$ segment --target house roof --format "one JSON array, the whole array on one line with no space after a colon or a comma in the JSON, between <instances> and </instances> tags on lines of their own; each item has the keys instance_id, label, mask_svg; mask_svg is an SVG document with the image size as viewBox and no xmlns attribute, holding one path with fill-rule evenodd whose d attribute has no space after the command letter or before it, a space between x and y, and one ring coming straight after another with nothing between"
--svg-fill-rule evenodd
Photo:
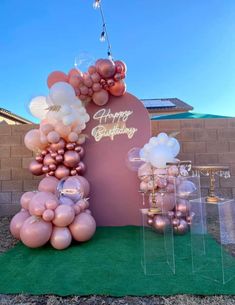
<instances>
[{"instance_id":1,"label":"house roof","mask_svg":"<svg viewBox=\"0 0 235 305\"><path fill-rule=\"evenodd\" d=\"M0 108L0 116L2 116L9 119L22 124L33 124L33 122L22 117L13 113L10 111L3 108Z\"/></svg>"},{"instance_id":2,"label":"house roof","mask_svg":"<svg viewBox=\"0 0 235 305\"><path fill-rule=\"evenodd\" d=\"M190 105L177 98L156 98L154 99L141 99L141 101L144 105L150 112L158 110L156 111L160 112L185 111L193 110L193 107Z\"/></svg>"},{"instance_id":3,"label":"house roof","mask_svg":"<svg viewBox=\"0 0 235 305\"><path fill-rule=\"evenodd\" d=\"M233 117L225 116L210 114L205 114L189 112L183 112L185 113L180 113L168 115L155 116L150 119L153 120L166 120L183 119L213 119L227 118L231 118Z\"/></svg>"}]
</instances>

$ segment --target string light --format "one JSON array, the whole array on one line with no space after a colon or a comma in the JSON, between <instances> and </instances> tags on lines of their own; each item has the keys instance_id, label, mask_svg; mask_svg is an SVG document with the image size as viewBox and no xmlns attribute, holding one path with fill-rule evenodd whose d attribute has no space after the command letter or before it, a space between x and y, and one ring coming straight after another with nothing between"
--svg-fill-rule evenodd
<instances>
[{"instance_id":1,"label":"string light","mask_svg":"<svg viewBox=\"0 0 235 305\"><path fill-rule=\"evenodd\" d=\"M106 41L108 46L107 53L109 59L113 60L111 48L111 46L107 30L107 28L106 24L102 7L101 2L101 0L95 0L93 3L93 8L95 9L99 9L101 15L102 21L102 31L100 36L100 40L101 42L105 42Z\"/></svg>"}]
</instances>

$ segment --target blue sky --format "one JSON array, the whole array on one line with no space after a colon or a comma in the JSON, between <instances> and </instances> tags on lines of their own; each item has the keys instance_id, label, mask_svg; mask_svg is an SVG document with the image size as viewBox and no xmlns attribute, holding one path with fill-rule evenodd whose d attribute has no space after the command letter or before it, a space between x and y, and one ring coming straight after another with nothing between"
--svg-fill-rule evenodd
<instances>
[{"instance_id":1,"label":"blue sky","mask_svg":"<svg viewBox=\"0 0 235 305\"><path fill-rule=\"evenodd\" d=\"M195 112L209 113L235 116L235 0L162 0L103 0L102 3L113 51L114 58L126 61L128 71L126 80L128 91L140 98L156 98L177 97L193 106ZM46 95L48 91L46 84L47 75L54 70L68 71L73 66L74 58L83 52L87 52L96 59L106 57L106 44L99 41L102 25L99 12L92 8L92 0L42 0L38 1L24 0L0 0L0 106L20 115L30 118L27 109L27 104L32 97L39 95Z\"/></svg>"}]
</instances>

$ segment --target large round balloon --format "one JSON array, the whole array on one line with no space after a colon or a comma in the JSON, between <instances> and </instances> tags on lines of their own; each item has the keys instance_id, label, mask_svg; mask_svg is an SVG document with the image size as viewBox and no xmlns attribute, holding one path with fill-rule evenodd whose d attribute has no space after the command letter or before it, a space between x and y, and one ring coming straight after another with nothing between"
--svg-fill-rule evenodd
<instances>
[{"instance_id":1,"label":"large round balloon","mask_svg":"<svg viewBox=\"0 0 235 305\"><path fill-rule=\"evenodd\" d=\"M73 222L75 215L75 211L73 207L68 205L59 205L55 210L55 216L53 220L53 224L59 227L65 227L69 225Z\"/></svg>"},{"instance_id":2,"label":"large round balloon","mask_svg":"<svg viewBox=\"0 0 235 305\"><path fill-rule=\"evenodd\" d=\"M23 243L27 246L31 248L35 248L40 247L47 243L49 241L52 231L52 225L50 222L46 222L40 218L34 217L36 216L32 216L25 220L25 221L22 226L20 232L20 238Z\"/></svg>"},{"instance_id":3,"label":"large round balloon","mask_svg":"<svg viewBox=\"0 0 235 305\"><path fill-rule=\"evenodd\" d=\"M61 250L66 248L71 244L72 238L70 231L67 227L54 227L53 230L50 240L51 245L56 249Z\"/></svg>"},{"instance_id":4,"label":"large round balloon","mask_svg":"<svg viewBox=\"0 0 235 305\"><path fill-rule=\"evenodd\" d=\"M37 192L27 192L25 193L21 196L20 203L23 209L29 210L28 209L30 200L33 198L36 193Z\"/></svg>"},{"instance_id":5,"label":"large round balloon","mask_svg":"<svg viewBox=\"0 0 235 305\"><path fill-rule=\"evenodd\" d=\"M58 201L57 197L52 193L43 191L44 192L37 192L32 198L29 203L29 211L31 215L40 216L41 216L46 209L46 202L49 200Z\"/></svg>"},{"instance_id":6,"label":"large round balloon","mask_svg":"<svg viewBox=\"0 0 235 305\"><path fill-rule=\"evenodd\" d=\"M50 73L47 79L47 84L50 89L55 83L60 82L66 82L68 81L68 77L64 72L58 71L52 71L54 72Z\"/></svg>"},{"instance_id":7,"label":"large round balloon","mask_svg":"<svg viewBox=\"0 0 235 305\"><path fill-rule=\"evenodd\" d=\"M57 178L53 177L46 177L42 179L39 184L38 189L39 191L55 193L56 191L57 186L59 181Z\"/></svg>"},{"instance_id":8,"label":"large round balloon","mask_svg":"<svg viewBox=\"0 0 235 305\"><path fill-rule=\"evenodd\" d=\"M23 224L25 220L29 218L30 216L29 212L25 210L21 210L23 211L18 212L12 219L10 223L10 231L13 236L17 239L20 239L20 231Z\"/></svg>"},{"instance_id":9,"label":"large round balloon","mask_svg":"<svg viewBox=\"0 0 235 305\"><path fill-rule=\"evenodd\" d=\"M38 96L34 98L30 101L29 107L31 114L35 117L41 120L45 119L46 115L48 111L48 105L46 101L46 97L44 96Z\"/></svg>"},{"instance_id":10,"label":"large round balloon","mask_svg":"<svg viewBox=\"0 0 235 305\"><path fill-rule=\"evenodd\" d=\"M45 144L42 144L40 140L40 131L37 129L33 129L29 131L28 131L25 136L24 139L24 143L27 148L32 151L36 151L35 152L43 149L44 147L45 149Z\"/></svg>"},{"instance_id":11,"label":"large round balloon","mask_svg":"<svg viewBox=\"0 0 235 305\"><path fill-rule=\"evenodd\" d=\"M69 228L74 239L78 241L83 242L88 240L92 237L95 232L96 228L96 224L95 220L90 214L83 212L76 216L73 222L69 227Z\"/></svg>"},{"instance_id":12,"label":"large round balloon","mask_svg":"<svg viewBox=\"0 0 235 305\"><path fill-rule=\"evenodd\" d=\"M55 105L69 105L75 98L76 97L74 89L71 85L65 82L56 82L50 89L50 90L49 94L51 99Z\"/></svg>"}]
</instances>

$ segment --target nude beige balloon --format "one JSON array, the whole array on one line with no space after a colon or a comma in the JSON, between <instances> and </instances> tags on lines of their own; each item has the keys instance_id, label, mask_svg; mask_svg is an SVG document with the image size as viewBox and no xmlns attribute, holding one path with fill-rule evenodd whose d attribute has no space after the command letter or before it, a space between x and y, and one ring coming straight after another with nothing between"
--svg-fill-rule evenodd
<instances>
[{"instance_id":1,"label":"nude beige balloon","mask_svg":"<svg viewBox=\"0 0 235 305\"><path fill-rule=\"evenodd\" d=\"M51 245L55 248L55 249L60 250L67 248L71 244L72 238L70 231L67 227L56 227L56 225L53 229L52 234L50 240Z\"/></svg>"}]
</instances>

